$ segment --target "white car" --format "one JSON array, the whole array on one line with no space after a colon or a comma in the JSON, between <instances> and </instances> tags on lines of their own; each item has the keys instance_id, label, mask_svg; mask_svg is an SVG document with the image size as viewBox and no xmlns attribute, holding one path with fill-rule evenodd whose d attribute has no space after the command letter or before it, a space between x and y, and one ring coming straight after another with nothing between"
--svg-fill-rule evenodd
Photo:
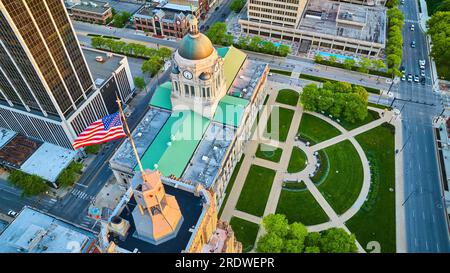
<instances>
[{"instance_id":1,"label":"white car","mask_svg":"<svg viewBox=\"0 0 450 273\"><path fill-rule=\"evenodd\" d=\"M415 25L413 23L410 28L411 31L414 31L415 27Z\"/></svg>"},{"instance_id":2,"label":"white car","mask_svg":"<svg viewBox=\"0 0 450 273\"><path fill-rule=\"evenodd\" d=\"M420 76L425 77L425 70L421 70L420 75Z\"/></svg>"},{"instance_id":3,"label":"white car","mask_svg":"<svg viewBox=\"0 0 450 273\"><path fill-rule=\"evenodd\" d=\"M425 65L426 63L426 61L424 60L419 60L419 65Z\"/></svg>"},{"instance_id":4,"label":"white car","mask_svg":"<svg viewBox=\"0 0 450 273\"><path fill-rule=\"evenodd\" d=\"M417 83L419 82L419 77L420 76L416 75L414 77L414 82L418 82Z\"/></svg>"},{"instance_id":5,"label":"white car","mask_svg":"<svg viewBox=\"0 0 450 273\"><path fill-rule=\"evenodd\" d=\"M408 82L412 82L412 78L413 79L411 74L408 74L407 78Z\"/></svg>"},{"instance_id":6,"label":"white car","mask_svg":"<svg viewBox=\"0 0 450 273\"><path fill-rule=\"evenodd\" d=\"M404 73L401 78L402 81L405 81L406 80L406 76Z\"/></svg>"},{"instance_id":7,"label":"white car","mask_svg":"<svg viewBox=\"0 0 450 273\"><path fill-rule=\"evenodd\" d=\"M7 214L8 216L13 217L15 218L18 214L18 213L12 210L9 210Z\"/></svg>"}]
</instances>

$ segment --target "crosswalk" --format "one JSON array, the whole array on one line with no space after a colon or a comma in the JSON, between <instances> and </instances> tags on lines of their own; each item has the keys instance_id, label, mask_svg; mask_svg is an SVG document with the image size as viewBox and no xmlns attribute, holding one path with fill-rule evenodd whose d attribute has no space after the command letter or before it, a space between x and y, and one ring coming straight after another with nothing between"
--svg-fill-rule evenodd
<instances>
[{"instance_id":1,"label":"crosswalk","mask_svg":"<svg viewBox=\"0 0 450 273\"><path fill-rule=\"evenodd\" d=\"M73 189L72 189L70 193L77 198L85 200L90 200L94 199L94 197L89 195L86 193L75 188Z\"/></svg>"}]
</instances>

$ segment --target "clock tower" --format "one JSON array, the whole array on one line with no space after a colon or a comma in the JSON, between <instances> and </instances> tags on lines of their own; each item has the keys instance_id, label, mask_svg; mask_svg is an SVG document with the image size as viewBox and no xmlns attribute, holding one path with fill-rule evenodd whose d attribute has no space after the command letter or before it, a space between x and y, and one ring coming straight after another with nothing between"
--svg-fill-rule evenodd
<instances>
[{"instance_id":1,"label":"clock tower","mask_svg":"<svg viewBox=\"0 0 450 273\"><path fill-rule=\"evenodd\" d=\"M223 61L209 39L203 34L198 31L198 19L194 16L189 14L189 21L190 27L189 34L184 37L180 43L178 50L174 54L171 74L172 84L172 95L171 97L173 110L192 110L203 116L212 119L219 101L226 93L226 86L223 71Z\"/></svg>"}]
</instances>

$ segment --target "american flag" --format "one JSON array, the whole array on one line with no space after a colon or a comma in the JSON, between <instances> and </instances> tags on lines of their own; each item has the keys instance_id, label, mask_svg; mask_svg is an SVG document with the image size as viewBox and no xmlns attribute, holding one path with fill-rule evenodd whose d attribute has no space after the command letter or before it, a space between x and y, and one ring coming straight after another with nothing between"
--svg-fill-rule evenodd
<instances>
[{"instance_id":1,"label":"american flag","mask_svg":"<svg viewBox=\"0 0 450 273\"><path fill-rule=\"evenodd\" d=\"M107 116L93 123L82 132L75 140L72 145L74 149L78 149L82 147L89 146L106 142L119 138L127 136L126 135L123 129L122 122L118 112Z\"/></svg>"}]
</instances>

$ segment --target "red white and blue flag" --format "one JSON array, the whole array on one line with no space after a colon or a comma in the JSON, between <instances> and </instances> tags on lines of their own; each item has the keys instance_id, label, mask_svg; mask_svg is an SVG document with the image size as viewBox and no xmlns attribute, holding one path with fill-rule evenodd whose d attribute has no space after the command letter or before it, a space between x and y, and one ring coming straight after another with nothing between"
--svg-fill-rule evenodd
<instances>
[{"instance_id":1,"label":"red white and blue flag","mask_svg":"<svg viewBox=\"0 0 450 273\"><path fill-rule=\"evenodd\" d=\"M106 142L114 140L120 138L127 136L126 135L123 129L123 125L119 114L118 112L107 116L93 123L82 132L75 140L72 145L74 149L78 149L82 147L89 146Z\"/></svg>"}]
</instances>

